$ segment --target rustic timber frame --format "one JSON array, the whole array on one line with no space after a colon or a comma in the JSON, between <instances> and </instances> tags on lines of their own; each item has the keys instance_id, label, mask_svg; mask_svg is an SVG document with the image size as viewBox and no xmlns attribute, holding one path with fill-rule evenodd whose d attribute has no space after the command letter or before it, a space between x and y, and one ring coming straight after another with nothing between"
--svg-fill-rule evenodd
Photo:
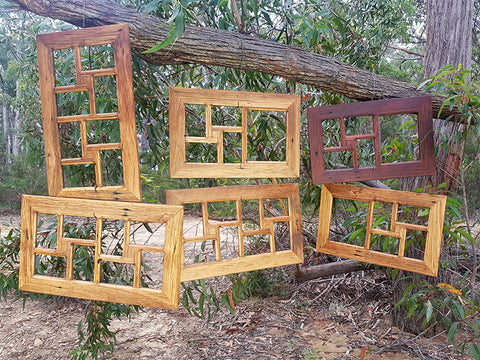
<instances>
[{"instance_id":1,"label":"rustic timber frame","mask_svg":"<svg viewBox=\"0 0 480 360\"><path fill-rule=\"evenodd\" d=\"M301 228L301 217L298 184L281 184L277 185L236 186L223 187L173 190L166 190L166 203L174 205L201 204L203 228L203 234L199 236L184 236L185 251L188 243L198 243L211 242L214 253L214 261L185 264L185 255L182 264L181 281L187 281L256 270L299 263L303 263L303 240ZM222 259L221 250L221 229L231 227L236 228L238 236L238 257ZM233 220L223 221L214 221L209 219L209 203L216 202L231 202ZM242 211L243 201L258 201L257 209L259 226L255 229L247 228L246 219L242 218ZM274 226L279 223L286 224L289 232L289 250L276 250ZM266 252L250 255L246 254L245 238L263 236L267 239ZM268 210L272 211L271 201L275 199L281 204L281 210L273 210L274 214L265 214Z\"/></svg>"},{"instance_id":2,"label":"rustic timber frame","mask_svg":"<svg viewBox=\"0 0 480 360\"><path fill-rule=\"evenodd\" d=\"M312 178L314 184L346 182L432 175L435 173L433 136L432 101L430 96L392 99L307 108L309 130ZM400 114L417 114L416 124L418 132L418 150L417 159L412 161L382 162L381 155L380 123L379 117ZM347 135L345 128L345 118L371 116L373 124L371 133ZM342 168L335 169L327 169L325 154L335 152L346 152L351 153L353 168L343 168L344 164L340 164ZM360 166L358 158L360 140L373 140L375 152L373 162L376 166ZM339 143L334 146L326 147L324 129L322 125L324 121L339 119L340 135Z\"/></svg>"},{"instance_id":3,"label":"rustic timber frame","mask_svg":"<svg viewBox=\"0 0 480 360\"><path fill-rule=\"evenodd\" d=\"M170 173L172 178L180 178L184 177L193 178L256 178L265 177L276 178L299 177L300 165L300 97L296 95L256 93L249 92L214 90L178 88L172 87L169 90L170 155ZM257 161L249 159L247 147L247 119L250 111L269 111L282 112L286 113L285 161ZM204 136L187 136L188 130L186 126L186 108L187 104L205 105L205 123ZM187 147L189 143L215 144L217 153L216 162L187 162ZM212 124L212 110L214 106L239 108L241 112L241 126L225 126ZM224 133L236 133L241 134L241 153L238 163L224 163Z\"/></svg>"},{"instance_id":4,"label":"rustic timber frame","mask_svg":"<svg viewBox=\"0 0 480 360\"><path fill-rule=\"evenodd\" d=\"M22 201L21 243L19 281L19 290L113 302L178 309L181 260L183 250L182 235L183 207L115 201L103 201L24 195ZM142 256L163 253L163 280L160 288L144 287L142 280ZM136 244L131 241L134 223L159 223L166 227L162 245ZM104 222L112 220L123 222L123 236L122 253L118 255L104 253ZM103 262L112 262L122 265L129 265L134 273L131 286L105 282L102 267ZM92 221L93 234L90 239L74 238L66 231L66 217L71 216L85 218L84 221ZM39 232L41 218L47 214L56 217L56 236L53 246L46 246ZM82 278L82 272L75 256L75 249L82 246L92 250L93 278ZM50 274L43 274L41 267L42 257L63 259L64 273L58 277Z\"/></svg>"},{"instance_id":5,"label":"rustic timber frame","mask_svg":"<svg viewBox=\"0 0 480 360\"><path fill-rule=\"evenodd\" d=\"M49 194L53 196L102 199L111 200L141 201L141 196L133 87L128 25L113 25L101 27L67 31L56 33L37 35L37 42L44 135ZM82 49L111 43L114 55L114 67L86 70L81 58ZM95 81L101 78L114 77L117 86L116 99L118 111L105 113L99 112L96 96ZM97 143L93 144L89 143L87 128L92 121L119 121L120 142ZM102 174L102 164L101 153L107 151L119 151L123 168L123 184L105 186ZM63 124L80 125L81 155L75 158L62 158L61 149L61 136L58 128ZM73 49L75 79L74 84L56 84L55 71L54 52L66 49ZM95 179L91 180L93 186L69 187L65 186L64 166L86 166L95 166ZM57 101L59 96L78 96L79 92L88 93L88 109L73 115L60 116Z\"/></svg>"},{"instance_id":6,"label":"rustic timber frame","mask_svg":"<svg viewBox=\"0 0 480 360\"><path fill-rule=\"evenodd\" d=\"M316 250L320 252L370 263L433 276L437 276L446 203L447 196L362 187L334 184L323 184L322 188L319 217L317 243ZM365 226L366 230L365 245L361 246L330 240L330 236L333 202L333 198L354 200L368 203L368 213ZM409 230L425 233L423 259L410 258L406 256L407 234ZM371 250L374 235L384 236L398 239L397 255L379 251ZM374 210L379 206L378 202L391 203L392 207L388 229L376 228L377 219L374 219ZM423 209L423 214L417 213L417 221L424 216L424 224L408 223L404 221L399 221L400 205L418 207Z\"/></svg>"}]
</instances>

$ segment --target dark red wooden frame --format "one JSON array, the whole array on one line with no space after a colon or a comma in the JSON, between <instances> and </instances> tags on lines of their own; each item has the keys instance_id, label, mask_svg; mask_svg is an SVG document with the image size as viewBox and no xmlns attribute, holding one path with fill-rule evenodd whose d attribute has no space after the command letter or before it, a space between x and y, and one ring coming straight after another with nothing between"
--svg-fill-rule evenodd
<instances>
[{"instance_id":1,"label":"dark red wooden frame","mask_svg":"<svg viewBox=\"0 0 480 360\"><path fill-rule=\"evenodd\" d=\"M308 108L307 112L309 131L312 178L314 184L359 181L392 178L422 176L433 175L435 171L433 136L432 101L430 96L381 100ZM405 162L381 163L380 150L380 130L379 117L397 114L416 114L419 143L419 152L417 160ZM376 154L375 166L367 167L358 167L355 148L357 139L374 138ZM344 117L373 116L373 133L358 135L345 135ZM326 169L324 153L336 151L353 151L354 168ZM341 137L341 147L324 147L322 122L331 119L340 119Z\"/></svg>"}]
</instances>

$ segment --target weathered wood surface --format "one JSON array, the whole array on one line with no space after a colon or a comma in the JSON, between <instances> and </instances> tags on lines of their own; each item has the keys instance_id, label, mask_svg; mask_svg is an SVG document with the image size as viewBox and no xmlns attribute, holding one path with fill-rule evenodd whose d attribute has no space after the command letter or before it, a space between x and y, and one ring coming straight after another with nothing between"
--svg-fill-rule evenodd
<instances>
[{"instance_id":1,"label":"weathered wood surface","mask_svg":"<svg viewBox=\"0 0 480 360\"><path fill-rule=\"evenodd\" d=\"M320 204L317 245L316 250L320 252L366 262L437 277L442 239L444 216L447 196L441 195L426 194L391 190L377 189L347 185L331 184L324 184L322 188ZM333 198L349 199L368 203L368 215L366 223L366 234L364 247L346 243L337 242L330 239L330 234ZM423 259L410 258L406 254L407 229L425 232L425 243ZM405 221L415 219L399 219L398 216L400 212L399 205L413 206L422 209L428 209L428 220L425 225ZM398 250L396 255L370 249L372 234L390 237L398 239ZM392 208L388 230L374 227L374 206L379 202L392 204Z\"/></svg>"},{"instance_id":2,"label":"weathered wood surface","mask_svg":"<svg viewBox=\"0 0 480 360\"><path fill-rule=\"evenodd\" d=\"M132 8L106 0L12 0L23 8L39 15L62 20L81 27L86 27L125 23L129 24L132 50L138 55L150 63L158 65L192 63L222 66L277 75L287 79L337 93L357 100L368 100L425 95L414 85L371 73L366 70L348 65L332 58L294 47L244 34L216 29L187 26L184 35L169 46L154 53L146 54L142 52L163 41L168 35L168 26L161 26L165 20L139 12ZM441 96L433 96L433 113L435 118L443 101ZM445 118L452 115L458 116L458 111L451 112L446 106L440 117Z\"/></svg>"},{"instance_id":3,"label":"weathered wood surface","mask_svg":"<svg viewBox=\"0 0 480 360\"><path fill-rule=\"evenodd\" d=\"M195 89L170 87L169 92L170 168L170 175L174 178L269 178L300 177L300 95L273 94L237 91L231 91L204 89ZM248 153L248 125L249 112L255 110L263 112L276 111L285 116L285 161L261 161L249 160L251 154ZM215 145L217 152L217 162L186 162L186 147L187 143L205 143ZM204 131L204 136L185 136L188 132L186 121L186 107L190 104L205 105L205 125L199 121L194 124ZM224 152L225 134L234 132L241 135L241 146L237 163L224 163ZM213 112L225 107L239 108L240 117L238 126L223 126L212 122Z\"/></svg>"},{"instance_id":4,"label":"weathered wood surface","mask_svg":"<svg viewBox=\"0 0 480 360\"><path fill-rule=\"evenodd\" d=\"M299 283L314 279L329 277L335 275L344 274L356 271L369 270L373 268L374 266L370 264L366 264L358 261L352 260L344 260L309 267L305 268L297 268L296 275L296 279Z\"/></svg>"},{"instance_id":5,"label":"weathered wood surface","mask_svg":"<svg viewBox=\"0 0 480 360\"><path fill-rule=\"evenodd\" d=\"M308 119L312 173L313 184L348 182L431 175L435 173L435 160L433 137L433 123L431 109L431 98L429 96L382 100L307 108ZM412 161L382 162L381 134L380 129L383 125L381 117L396 114L417 114L416 124L418 140L418 152L416 159ZM366 116L371 119L371 133L346 134L345 118ZM352 154L353 168L330 169L324 157L329 152L346 152ZM340 142L334 146L326 146L328 137L323 130L323 121L332 119L338 121L340 132ZM360 141L369 138L374 144L374 159L372 159L371 166L359 166L359 152L362 145Z\"/></svg>"},{"instance_id":6,"label":"weathered wood surface","mask_svg":"<svg viewBox=\"0 0 480 360\"><path fill-rule=\"evenodd\" d=\"M141 193L134 97L133 92L132 63L129 44L128 25L114 25L103 27L43 34L37 35L38 58L46 160L49 194L54 196L117 200L141 201ZM81 62L81 48L112 43L114 51L115 63L113 68L85 70ZM114 76L117 87L117 97L108 100L118 102L118 111L114 113L99 113L96 106L95 81L100 76ZM121 143L104 143L93 144L89 143L87 132L87 122L107 119L118 122L120 131ZM108 163L102 165L101 152L113 149L121 151L123 167L123 183L115 186L103 186L102 168L108 167ZM58 49L73 49L76 83L72 85L57 84L54 52ZM79 123L81 145L79 145L81 158L62 157L61 148L62 137L59 132L59 123ZM67 187L64 180L64 166L78 165L91 164L95 166L94 187ZM74 113L64 117L58 113L57 94L68 93L78 97L78 92L89 92L89 114Z\"/></svg>"},{"instance_id":7,"label":"weathered wood surface","mask_svg":"<svg viewBox=\"0 0 480 360\"><path fill-rule=\"evenodd\" d=\"M202 209L203 233L199 236L183 236L184 244L198 242L211 242L216 261L193 263L187 264L184 257L182 263L181 282L206 278L300 263L303 263L303 243L300 206L299 189L298 184L280 184L276 185L238 186L173 190L166 190L166 204L179 205L196 203L201 204ZM220 231L222 227L226 228L231 227L236 228L238 253L236 257L224 259L221 254L222 238ZM231 214L234 220L219 222L210 221L209 216L208 203L227 202L234 204L236 209L232 209ZM259 229L251 229L245 224L242 214L242 201L258 201L258 215ZM276 249L275 226L278 222L288 225L290 239L288 250ZM268 236L268 251L255 254L249 254L246 248L249 239L257 236ZM274 199L278 199L287 203L280 214L273 216L266 213L268 202Z\"/></svg>"},{"instance_id":8,"label":"weathered wood surface","mask_svg":"<svg viewBox=\"0 0 480 360\"><path fill-rule=\"evenodd\" d=\"M182 236L183 218L183 207L151 204L134 203L118 201L105 201L24 195L22 199L22 214L20 256L19 285L20 290L103 301L116 302L138 305L178 309L181 262L183 250ZM162 289L141 287L142 265L142 255L146 252L163 252L163 272ZM165 224L165 238L163 246L152 246L148 244L134 244L130 242L132 222L156 223ZM103 254L103 220L120 220L125 222L122 255ZM133 286L107 282L103 278L102 262L113 262L134 265ZM74 258L75 247L81 245L91 247L94 254L92 258L94 270L93 281L75 277L73 266L79 266ZM37 240L37 233L40 214L57 215L57 240L54 248L44 247ZM83 217L95 225L95 233L92 239L83 239L68 237L72 234L64 234L64 216ZM66 270L64 276L49 276L38 274L38 255L65 258Z\"/></svg>"}]
</instances>

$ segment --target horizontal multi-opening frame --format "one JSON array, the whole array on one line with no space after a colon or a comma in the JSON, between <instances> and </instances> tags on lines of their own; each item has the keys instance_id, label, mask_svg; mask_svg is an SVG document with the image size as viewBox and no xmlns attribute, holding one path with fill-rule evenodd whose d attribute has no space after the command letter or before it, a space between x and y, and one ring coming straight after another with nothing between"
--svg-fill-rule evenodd
<instances>
[{"instance_id":1,"label":"horizontal multi-opening frame","mask_svg":"<svg viewBox=\"0 0 480 360\"><path fill-rule=\"evenodd\" d=\"M287 265L303 263L303 239L301 231L301 217L298 184L280 184L278 185L235 186L225 187L188 189L166 191L166 202L173 205L201 203L203 228L203 233L199 236L184 236L185 252L188 243L212 242L215 255L215 261L185 264L185 257L182 262L181 281L186 281L231 274ZM236 227L238 236L238 257L223 259L220 252L220 229L227 227ZM230 215L234 219L222 222L210 221L209 216L208 204L214 202L234 202L234 209ZM242 202L251 200L258 200L259 225L258 229L249 230L245 228L242 216ZM266 234L269 239L268 243L269 249L268 253L249 255L245 254L244 237ZM278 251L275 247L274 224L279 222L286 223L289 231L289 250ZM279 199L283 203L281 213L277 210L275 214L265 215L264 200Z\"/></svg>"},{"instance_id":2,"label":"horizontal multi-opening frame","mask_svg":"<svg viewBox=\"0 0 480 360\"><path fill-rule=\"evenodd\" d=\"M104 301L176 309L178 307L181 260L183 251L182 233L183 219L183 207L115 201L103 201L24 195L22 201L21 243L19 281L19 290ZM161 289L141 286L142 257L148 253L163 253L163 277ZM141 223L159 223L165 226L163 245L134 244L130 242L132 222ZM106 220L122 221L124 234L121 256L103 253L102 244L104 235L102 223ZM91 248L94 254L93 261L93 279L89 281L74 278L74 246L82 246ZM102 282L102 262L112 262L132 266L134 273L132 285ZM90 239L67 237L64 228L66 216L72 216L93 219L94 233ZM56 216L56 245L50 248L37 243L39 216L45 214ZM37 260L38 256L63 258L65 267L64 275L59 277L39 274Z\"/></svg>"},{"instance_id":3,"label":"horizontal multi-opening frame","mask_svg":"<svg viewBox=\"0 0 480 360\"><path fill-rule=\"evenodd\" d=\"M141 196L135 112L133 94L133 86L128 25L111 25L107 26L37 35L37 42L45 147L49 194L54 196L116 200L141 201ZM95 80L101 77L111 77L115 77L117 89L116 93L118 112L101 113L97 111L95 91ZM115 67L84 70L81 59L81 48L110 44L113 48ZM87 138L87 123L94 121L106 121L104 120L119 121L121 142L89 144ZM59 125L78 122L81 135L81 156L76 158L62 158ZM61 85L57 86L55 75L54 52L63 49L73 49L74 59L75 84ZM121 163L123 167L123 184L105 185L102 175L101 152L118 151L121 155ZM74 94L86 91L89 100L88 113L63 116L58 115L57 95ZM95 168L95 177L93 186L65 187L64 167L85 166L89 165Z\"/></svg>"},{"instance_id":4,"label":"horizontal multi-opening frame","mask_svg":"<svg viewBox=\"0 0 480 360\"><path fill-rule=\"evenodd\" d=\"M300 169L300 99L299 95L256 93L249 92L180 88L170 87L169 92L170 155L170 173L172 178L258 178L262 177L275 178L298 177ZM257 161L249 159L247 148L247 123L248 111L263 111L284 112L286 116L285 149L285 161ZM205 125L204 136L187 136L186 119L186 107L190 104L205 106ZM241 115L241 126L224 126L212 124L212 106L237 107ZM187 144L195 144L213 144L217 150L216 162L187 162ZM241 134L241 154L238 163L224 163L223 158L224 152L228 150L224 146L224 137L225 133L236 133Z\"/></svg>"},{"instance_id":5,"label":"horizontal multi-opening frame","mask_svg":"<svg viewBox=\"0 0 480 360\"><path fill-rule=\"evenodd\" d=\"M434 158L432 104L430 96L371 101L307 108L309 130L312 178L314 184L346 182L406 177L433 175L435 171ZM412 161L382 162L380 154L381 150L380 127L379 117L400 114L415 114L417 118L416 122L418 138L418 150L417 159ZM372 131L366 134L359 134L347 135L345 129L345 119L351 117L362 117L371 115L373 124ZM324 146L324 133L323 122L334 119L338 119L340 123L340 146L328 147ZM353 160L353 167L349 168L344 164L338 164L340 168L334 169L327 169L325 155L332 152L351 152ZM359 166L358 156L359 142L367 140L374 142L375 155L373 159L375 166Z\"/></svg>"},{"instance_id":6,"label":"horizontal multi-opening frame","mask_svg":"<svg viewBox=\"0 0 480 360\"><path fill-rule=\"evenodd\" d=\"M443 229L445 208L447 196L439 195L418 193L334 184L323 184L322 188L319 217L317 243L316 250L320 252L361 261L369 263L433 276L437 276ZM330 233L332 218L333 202L334 198L362 201L368 203L368 216L365 224L366 234L364 247L330 240ZM415 230L425 232L424 260L406 257L405 252L407 230ZM427 225L408 223L404 219L398 220L398 209L399 205L412 206L428 209L428 216L425 222ZM375 234L399 239L398 251L397 255L371 250L371 237ZM391 203L392 207L389 229L382 229L373 227L373 215L376 202Z\"/></svg>"}]
</instances>

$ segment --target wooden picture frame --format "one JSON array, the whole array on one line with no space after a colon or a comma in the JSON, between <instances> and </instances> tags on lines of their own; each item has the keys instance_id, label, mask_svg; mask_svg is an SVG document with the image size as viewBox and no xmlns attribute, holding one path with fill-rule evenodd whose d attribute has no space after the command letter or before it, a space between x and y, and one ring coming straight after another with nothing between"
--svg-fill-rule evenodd
<instances>
[{"instance_id":1,"label":"wooden picture frame","mask_svg":"<svg viewBox=\"0 0 480 360\"><path fill-rule=\"evenodd\" d=\"M250 92L178 88L172 86L169 90L170 155L170 174L172 178L276 178L299 177L300 165L300 97L296 95L257 93ZM249 158L247 142L247 120L251 111L278 112L285 114L285 161L259 161ZM187 105L197 105L205 107L205 128L201 130L202 134L194 136L189 136L186 124ZM187 162L187 147L191 144L199 144L215 146L216 160L211 162ZM220 125L212 123L212 116L216 113L211 109L218 107L228 107L237 108L240 114L236 120L238 125ZM241 139L241 154L238 154L238 162L228 163L224 162L224 155L228 149L224 144L224 137L226 133L237 134Z\"/></svg>"},{"instance_id":2,"label":"wooden picture frame","mask_svg":"<svg viewBox=\"0 0 480 360\"><path fill-rule=\"evenodd\" d=\"M186 264L184 255L182 262L181 282L187 281L293 264L303 263L303 243L299 194L298 184L280 184L274 185L240 186L171 190L166 190L166 203L173 205L200 204L202 213L202 230L200 235L191 236L184 234L185 253L189 243L202 243L211 242L214 256L211 261ZM221 230L228 227L235 228L237 233L238 257L224 259L221 254L222 241L221 236ZM224 221L215 221L209 218L209 203L229 202L232 209L231 214L227 215L231 219ZM277 250L274 236L275 224L285 223L289 234L289 250ZM252 201L253 206L259 214L257 228L249 228L246 220L242 215L242 206L246 207L248 201ZM248 255L246 250L247 244L246 238L265 237L263 245L264 252ZM277 209L272 205L273 199L278 200Z\"/></svg>"},{"instance_id":3,"label":"wooden picture frame","mask_svg":"<svg viewBox=\"0 0 480 360\"><path fill-rule=\"evenodd\" d=\"M22 201L21 244L20 256L19 285L20 290L95 300L174 309L178 309L181 260L183 249L182 235L183 207L116 201L105 201L24 195ZM145 287L144 280L143 256L161 256L163 262L154 262L155 266L162 266L163 274L161 288ZM164 238L157 244L151 242L158 240L149 238L149 242L135 243L132 239L135 224L141 226L149 222L149 230L154 223L164 226ZM121 253L108 253L105 225L109 220L122 225L123 235L120 249ZM131 284L108 283L105 277L105 264L115 264L115 269L129 270L133 273ZM90 236L81 236L75 232L69 232L68 217L74 217L76 223L85 221L92 233ZM42 230L44 216L51 216L56 222ZM77 252L81 248L90 254L87 260L77 258ZM55 269L64 269L60 275L53 271L50 259L55 259L59 265ZM86 276L82 266L91 266L93 274Z\"/></svg>"},{"instance_id":4,"label":"wooden picture frame","mask_svg":"<svg viewBox=\"0 0 480 360\"><path fill-rule=\"evenodd\" d=\"M434 175L435 171L433 137L432 101L430 96L415 97L372 101L307 108L307 113L309 128L310 149L312 178L314 184L347 182L393 178ZM381 125L379 120L380 116L400 115L401 114L412 114L417 116L416 124L418 137L418 152L416 160L388 162L382 162L380 130ZM346 134L346 119L354 119L371 116L371 129L365 133ZM336 164L339 168L327 169L325 157L328 153L339 153L337 152L351 153L352 163L350 167L345 164ZM326 144L324 121L339 121L339 138L332 147ZM362 151L360 141L374 141L374 155L367 154L368 161L374 166L360 166L358 154ZM390 153L396 153L395 145L391 145Z\"/></svg>"},{"instance_id":5,"label":"wooden picture frame","mask_svg":"<svg viewBox=\"0 0 480 360\"><path fill-rule=\"evenodd\" d=\"M53 196L112 200L141 201L139 165L131 60L128 25L110 25L99 27L37 35L37 46L46 159L49 194ZM108 161L117 161L123 168L123 182L113 179L111 184L107 184L103 175L106 171L102 159L108 155ZM68 186L69 175L64 170L69 169L73 171L87 168L95 170L86 184ZM89 68L89 52L96 47L103 47L106 66L98 68ZM79 139L81 144L72 150L74 155L62 154L63 138L67 138L76 132L80 134ZM99 107L107 108L99 96L103 96L103 91L107 93L106 97L111 97L115 110L105 112ZM106 132L98 134L103 122L111 122L120 135ZM60 83L58 73L69 68L75 77L65 79L66 83ZM112 94L106 92L106 83L115 83L117 91ZM55 54L64 61L63 67L55 68ZM74 129L65 136L59 129ZM96 136L94 143L90 143L93 132Z\"/></svg>"},{"instance_id":6,"label":"wooden picture frame","mask_svg":"<svg viewBox=\"0 0 480 360\"><path fill-rule=\"evenodd\" d=\"M316 251L320 252L374 264L433 276L437 276L442 237L447 196L390 190L334 184L322 184ZM364 225L366 234L364 246L360 246L331 240L330 234L333 204L334 199L346 199L364 202L368 204L368 216ZM415 231L425 233L423 259L411 258L406 256L405 251L407 239L407 231ZM398 241L397 255L376 251L371 249L372 237L377 235L389 237ZM378 218L374 220L374 209L378 207L378 202L390 203L392 207L391 214L386 216L383 220L389 217L390 221L386 229L379 228L374 225ZM417 214L416 220L423 218L423 224L408 223L399 217L400 209L402 205L417 207L422 209L423 214Z\"/></svg>"}]
</instances>

